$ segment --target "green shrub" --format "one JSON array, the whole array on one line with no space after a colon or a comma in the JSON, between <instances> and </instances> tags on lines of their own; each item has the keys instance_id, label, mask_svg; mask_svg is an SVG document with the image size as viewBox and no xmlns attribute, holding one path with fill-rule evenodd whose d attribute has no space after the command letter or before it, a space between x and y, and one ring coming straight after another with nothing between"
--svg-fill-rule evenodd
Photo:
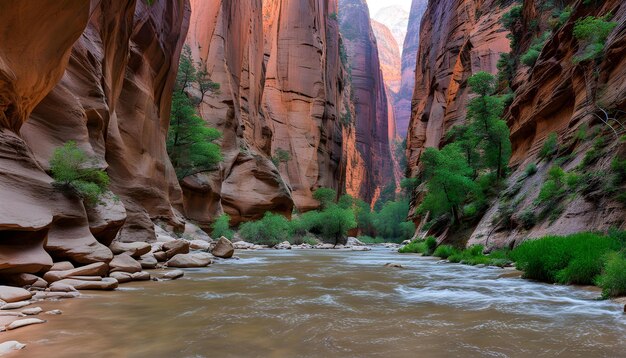
<instances>
[{"instance_id":1,"label":"green shrub","mask_svg":"<svg viewBox=\"0 0 626 358\"><path fill-rule=\"evenodd\" d=\"M321 187L323 188L319 188L313 192L313 198L319 202L321 208L326 208L330 206L336 200L337 196L337 192L331 188L327 188Z\"/></svg>"},{"instance_id":2,"label":"green shrub","mask_svg":"<svg viewBox=\"0 0 626 358\"><path fill-rule=\"evenodd\" d=\"M241 225L239 233L244 240L258 244L272 246L284 241L288 241L290 237L290 223L284 216L267 211L261 220L251 222L247 222Z\"/></svg>"},{"instance_id":3,"label":"green shrub","mask_svg":"<svg viewBox=\"0 0 626 358\"><path fill-rule=\"evenodd\" d=\"M626 159L624 160L619 159L621 158L614 158L611 163L611 169L615 175L614 182L616 185L620 185L626 181Z\"/></svg>"},{"instance_id":4,"label":"green shrub","mask_svg":"<svg viewBox=\"0 0 626 358\"><path fill-rule=\"evenodd\" d=\"M412 221L406 221L409 210L409 200L399 200L397 201L387 201L379 212L375 214L373 220L377 235L389 240L399 242L409 239L414 235L416 229Z\"/></svg>"},{"instance_id":5,"label":"green shrub","mask_svg":"<svg viewBox=\"0 0 626 358\"><path fill-rule=\"evenodd\" d=\"M443 259L446 259L455 254L459 254L460 250L450 245L441 245L436 248L433 254L433 256L439 257Z\"/></svg>"},{"instance_id":6,"label":"green shrub","mask_svg":"<svg viewBox=\"0 0 626 358\"><path fill-rule=\"evenodd\" d=\"M531 176L535 174L538 170L538 169L536 165L537 164L531 163L526 167L525 172L526 176Z\"/></svg>"},{"instance_id":7,"label":"green shrub","mask_svg":"<svg viewBox=\"0 0 626 358\"><path fill-rule=\"evenodd\" d=\"M285 150L281 148L277 148L274 155L273 155L271 159L274 165L277 167L281 164L279 163L287 162L291 160L291 156L290 152Z\"/></svg>"},{"instance_id":8,"label":"green shrub","mask_svg":"<svg viewBox=\"0 0 626 358\"><path fill-rule=\"evenodd\" d=\"M68 141L61 147L55 148L50 162L51 172L54 181L53 185L76 194L88 205L96 205L107 189L109 184L109 178L107 174L98 168L90 167L95 165L95 160L91 158L72 141Z\"/></svg>"},{"instance_id":9,"label":"green shrub","mask_svg":"<svg viewBox=\"0 0 626 358\"><path fill-rule=\"evenodd\" d=\"M362 242L366 244L376 244L385 243L385 240L381 237L374 237L376 238L369 236L359 236L358 239Z\"/></svg>"},{"instance_id":10,"label":"green shrub","mask_svg":"<svg viewBox=\"0 0 626 358\"><path fill-rule=\"evenodd\" d=\"M522 5L516 5L511 8L508 12L503 15L501 21L504 27L510 31L514 29L516 23L521 20L523 7Z\"/></svg>"},{"instance_id":11,"label":"green shrub","mask_svg":"<svg viewBox=\"0 0 626 358\"><path fill-rule=\"evenodd\" d=\"M597 18L593 16L588 16L576 21L573 32L574 37L579 41L580 48L583 49L582 54L575 56L573 60L576 63L598 59L602 55L605 43L609 35L618 24L615 22L609 22L608 19L612 16L610 13L602 17Z\"/></svg>"},{"instance_id":12,"label":"green shrub","mask_svg":"<svg viewBox=\"0 0 626 358\"><path fill-rule=\"evenodd\" d=\"M212 232L213 238L217 239L222 236L227 237L225 238L232 239L234 236L234 232L230 228L229 221L230 223L230 216L226 214L221 214L215 221L212 226Z\"/></svg>"},{"instance_id":13,"label":"green shrub","mask_svg":"<svg viewBox=\"0 0 626 358\"><path fill-rule=\"evenodd\" d=\"M530 67L534 66L545 44L551 35L551 31L546 31L538 37L533 40L527 52L522 55L520 59L522 63Z\"/></svg>"},{"instance_id":14,"label":"green shrub","mask_svg":"<svg viewBox=\"0 0 626 358\"><path fill-rule=\"evenodd\" d=\"M626 295L626 259L623 253L613 252L607 255L605 263L603 267L603 272L596 282L598 286L602 288L602 295L604 298L620 296Z\"/></svg>"},{"instance_id":15,"label":"green shrub","mask_svg":"<svg viewBox=\"0 0 626 358\"><path fill-rule=\"evenodd\" d=\"M536 222L536 217L534 212L529 208L525 210L520 214L519 219L521 224L524 229L528 230L535 226Z\"/></svg>"},{"instance_id":16,"label":"green shrub","mask_svg":"<svg viewBox=\"0 0 626 358\"><path fill-rule=\"evenodd\" d=\"M435 237L431 236L430 236L425 239L426 251L424 254L424 255L428 256L432 255L435 250L437 246L437 242Z\"/></svg>"},{"instance_id":17,"label":"green shrub","mask_svg":"<svg viewBox=\"0 0 626 358\"><path fill-rule=\"evenodd\" d=\"M399 248L398 252L401 253L422 253L426 252L428 248L427 248L426 244L423 240L421 241L413 241L406 245L400 248Z\"/></svg>"},{"instance_id":18,"label":"green shrub","mask_svg":"<svg viewBox=\"0 0 626 358\"><path fill-rule=\"evenodd\" d=\"M604 153L604 149L605 141L603 137L600 137L595 140L593 145L591 149L586 152L581 164L582 167L587 167L595 163Z\"/></svg>"},{"instance_id":19,"label":"green shrub","mask_svg":"<svg viewBox=\"0 0 626 358\"><path fill-rule=\"evenodd\" d=\"M559 201L563 196L566 192L564 185L565 173L561 168L557 166L553 166L548 173L548 180L545 181L541 188L536 201L537 204L553 204Z\"/></svg>"},{"instance_id":20,"label":"green shrub","mask_svg":"<svg viewBox=\"0 0 626 358\"><path fill-rule=\"evenodd\" d=\"M552 132L548 136L544 142L540 151L539 156L541 158L550 158L555 155L558 150L558 137L556 133Z\"/></svg>"},{"instance_id":21,"label":"green shrub","mask_svg":"<svg viewBox=\"0 0 626 358\"><path fill-rule=\"evenodd\" d=\"M356 219L352 209L343 209L338 206L332 206L320 213L319 219L321 224L320 230L322 238L331 243L338 244L346 236L348 231L357 227Z\"/></svg>"},{"instance_id":22,"label":"green shrub","mask_svg":"<svg viewBox=\"0 0 626 358\"><path fill-rule=\"evenodd\" d=\"M620 249L620 243L614 238L591 233L579 233L567 236L549 236L539 239L526 241L512 251L511 256L516 263L517 268L524 271L524 277L552 283L555 282L567 284L571 283L580 284L593 284L595 277L601 273L603 256L609 252Z\"/></svg>"}]
</instances>

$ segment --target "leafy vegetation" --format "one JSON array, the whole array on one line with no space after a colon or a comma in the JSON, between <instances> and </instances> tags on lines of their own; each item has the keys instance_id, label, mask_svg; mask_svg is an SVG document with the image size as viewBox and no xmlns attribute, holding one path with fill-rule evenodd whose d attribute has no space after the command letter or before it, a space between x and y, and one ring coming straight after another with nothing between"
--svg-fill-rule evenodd
<instances>
[{"instance_id":1,"label":"leafy vegetation","mask_svg":"<svg viewBox=\"0 0 626 358\"><path fill-rule=\"evenodd\" d=\"M195 82L204 96L204 90L208 91L220 87L210 83L205 70L198 71L193 62L190 48L186 45L181 56L172 101L170 124L167 141L167 151L174 167L179 181L191 175L217 169L219 163L222 159L220 146L214 142L221 138L221 132L214 128L208 127L202 118L197 115L196 107L192 100L185 91Z\"/></svg>"},{"instance_id":2,"label":"leafy vegetation","mask_svg":"<svg viewBox=\"0 0 626 358\"><path fill-rule=\"evenodd\" d=\"M230 223L230 216L226 214L221 214L215 221L212 225L212 232L213 238L218 238L223 236L229 239L233 239L234 233L230 228L229 221Z\"/></svg>"},{"instance_id":3,"label":"leafy vegetation","mask_svg":"<svg viewBox=\"0 0 626 358\"><path fill-rule=\"evenodd\" d=\"M278 167L280 163L287 162L292 159L291 158L291 153L281 148L277 148L274 155L271 159L275 166Z\"/></svg>"},{"instance_id":4,"label":"leafy vegetation","mask_svg":"<svg viewBox=\"0 0 626 358\"><path fill-rule=\"evenodd\" d=\"M420 253L424 255L424 256L428 256L432 255L435 250L437 246L436 238L430 236L423 240L412 240L409 244L405 245L398 250L401 253Z\"/></svg>"},{"instance_id":5,"label":"leafy vegetation","mask_svg":"<svg viewBox=\"0 0 626 358\"><path fill-rule=\"evenodd\" d=\"M109 182L109 177L105 172L95 166L95 160L91 158L72 141L68 141L62 146L55 149L50 161L51 173L54 180L53 185L62 189L78 195L87 205L96 205L102 196L106 192Z\"/></svg>"},{"instance_id":6,"label":"leafy vegetation","mask_svg":"<svg viewBox=\"0 0 626 358\"><path fill-rule=\"evenodd\" d=\"M534 66L540 54L542 49L547 41L551 35L551 31L546 31L538 37L533 40L527 52L522 55L520 59L522 63L530 67Z\"/></svg>"},{"instance_id":7,"label":"leafy vegetation","mask_svg":"<svg viewBox=\"0 0 626 358\"><path fill-rule=\"evenodd\" d=\"M319 202L321 208L328 208L335 200L337 196L337 194L335 190L328 188L320 188L316 190L315 190L313 194L313 198Z\"/></svg>"},{"instance_id":8,"label":"leafy vegetation","mask_svg":"<svg viewBox=\"0 0 626 358\"><path fill-rule=\"evenodd\" d=\"M511 256L516 263L517 268L524 271L524 277L552 283L573 284L593 284L601 273L606 260L606 255L611 252L616 252L624 246L616 237L584 232L566 236L549 236L539 239L526 241L512 251ZM622 271L622 279L626 271Z\"/></svg>"},{"instance_id":9,"label":"leafy vegetation","mask_svg":"<svg viewBox=\"0 0 626 358\"><path fill-rule=\"evenodd\" d=\"M291 236L291 229L289 221L282 215L267 211L261 220L243 223L240 227L239 233L244 240L262 245L268 245L272 246L288 240Z\"/></svg>"},{"instance_id":10,"label":"leafy vegetation","mask_svg":"<svg viewBox=\"0 0 626 358\"><path fill-rule=\"evenodd\" d=\"M555 155L558 151L558 137L556 133L552 132L547 137L543 144L541 149L539 153L539 157L543 159L548 159Z\"/></svg>"},{"instance_id":11,"label":"leafy vegetation","mask_svg":"<svg viewBox=\"0 0 626 358\"><path fill-rule=\"evenodd\" d=\"M612 15L610 13L602 17L587 16L587 17L577 20L574 27L573 34L574 36L579 42L582 53L574 57L574 62L578 63L597 59L602 56L605 43L609 35L618 24L615 22L608 21Z\"/></svg>"},{"instance_id":12,"label":"leafy vegetation","mask_svg":"<svg viewBox=\"0 0 626 358\"><path fill-rule=\"evenodd\" d=\"M604 298L626 295L626 257L624 257L624 252L612 252L606 255L606 259L603 268L603 272L596 281L597 285L603 289L602 294Z\"/></svg>"}]
</instances>

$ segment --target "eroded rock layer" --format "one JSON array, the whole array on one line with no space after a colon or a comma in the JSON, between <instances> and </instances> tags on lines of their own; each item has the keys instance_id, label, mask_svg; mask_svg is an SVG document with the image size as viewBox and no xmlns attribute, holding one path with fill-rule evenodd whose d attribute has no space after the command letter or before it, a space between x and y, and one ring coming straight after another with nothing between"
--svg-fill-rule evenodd
<instances>
[{"instance_id":1,"label":"eroded rock layer","mask_svg":"<svg viewBox=\"0 0 626 358\"><path fill-rule=\"evenodd\" d=\"M182 195L165 149L165 137L169 119L172 86L177 62L188 24L189 8L185 2L154 1L150 6L144 1L87 1L10 1L0 3L0 19L5 30L0 33L0 199L0 272L36 272L51 266L50 253L54 258L67 259L79 264L110 260L113 256L107 246L116 236L123 241L154 241L153 219L161 219L179 227L184 224L171 205L182 205ZM46 173L53 149L72 139L100 165L111 177L111 193L98 205L87 212L80 199L54 188L52 178Z\"/></svg>"}]
</instances>

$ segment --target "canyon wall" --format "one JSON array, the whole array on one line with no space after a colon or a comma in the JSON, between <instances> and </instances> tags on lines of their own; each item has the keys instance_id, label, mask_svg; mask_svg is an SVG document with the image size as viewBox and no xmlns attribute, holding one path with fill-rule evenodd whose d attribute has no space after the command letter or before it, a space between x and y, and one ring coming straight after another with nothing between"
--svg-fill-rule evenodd
<instances>
[{"instance_id":1,"label":"canyon wall","mask_svg":"<svg viewBox=\"0 0 626 358\"><path fill-rule=\"evenodd\" d=\"M165 138L169 121L171 94L178 59L188 25L189 7L186 2L155 1L151 6L144 1L38 1L0 2L0 17L3 24L0 58L0 211L0 269L1 273L36 272L48 268L52 262L50 255L56 260L68 259L79 264L110 260L113 254L107 247L115 237L123 241L151 241L155 238L152 220L161 220L179 229L185 224L174 208L182 208L182 194L165 149ZM87 210L79 198L58 190L47 172L53 149L71 140L97 160L97 165L107 171L111 180L111 191L101 203Z\"/></svg>"},{"instance_id":2,"label":"canyon wall","mask_svg":"<svg viewBox=\"0 0 626 358\"><path fill-rule=\"evenodd\" d=\"M365 177L358 196L369 202L375 202L383 189L388 185L395 182L394 166L390 147L389 128L394 125L393 115L390 114L386 91L381 70L376 40L370 22L369 11L365 0L341 0L339 6L340 10L339 17L341 33L346 45L347 55L351 70L351 86L356 114L356 147L364 160L364 169Z\"/></svg>"},{"instance_id":3,"label":"canyon wall","mask_svg":"<svg viewBox=\"0 0 626 358\"><path fill-rule=\"evenodd\" d=\"M513 152L510 164L512 172L503 191L495 198L476 227L470 230L471 236L467 244L481 244L491 247L512 246L524 240L550 234L564 234L588 230L605 230L611 227L624 227L624 208L605 188L601 177L611 177L611 162L616 155L624 156L625 147L618 139L622 132L623 112L626 108L625 78L626 74L626 4L616 0L587 5L577 1L566 1L560 6L573 5L572 14L563 24L555 27L553 11L548 2L525 1L521 19L515 30L519 37L511 54L516 61L517 69L510 84L515 98L505 114L511 133ZM495 1L448 0L430 3L423 20L416 69L416 86L413 97L413 108L408 137L409 175L418 176L421 169L419 158L425 147L441 147L444 134L454 125L465 122L468 93L467 78L478 71L498 72L496 66L499 55L511 51L500 19L512 4L506 1L500 8ZM610 12L618 25L611 33L604 47L604 54L596 63L592 61L577 63L573 58L584 51L584 46L572 35L575 21L588 15L601 16ZM550 168L556 165L582 176L585 186L563 199L550 217L543 220L538 213L542 209L535 200ZM534 66L523 65L518 59L529 49L532 40L545 31L552 31ZM557 133L559 145L558 154L553 159L542 159L537 154L550 133ZM599 158L590 164L581 164L592 149ZM537 218L535 222L522 224L521 217L525 212ZM524 170L530 163L537 165L537 174L529 175ZM502 218L506 211L512 211L510 221L504 226ZM419 205L419 189L412 207Z\"/></svg>"},{"instance_id":4,"label":"canyon wall","mask_svg":"<svg viewBox=\"0 0 626 358\"><path fill-rule=\"evenodd\" d=\"M290 1L282 0L213 2L195 1L191 2L192 16L187 42L196 61L206 67L213 81L221 85L220 91L204 98L200 108L201 118L224 133L221 144L225 159L218 173L193 175L181 183L185 194L185 213L204 226L223 211L229 214L233 223L259 218L267 210L290 215L293 208L304 212L320 205L311 195L318 187L329 187L341 192L367 195L368 171L347 169L347 164L363 162L362 153L355 153L354 114L345 67L340 54L341 40L337 18L337 3L333 1ZM288 154L288 160L271 162L280 152ZM346 185L346 176L352 176L350 185Z\"/></svg>"},{"instance_id":5,"label":"canyon wall","mask_svg":"<svg viewBox=\"0 0 626 358\"><path fill-rule=\"evenodd\" d=\"M426 10L428 4L428 0L413 0L408 21L407 30L401 53L401 83L394 99L395 118L398 137L406 138L410 119L411 119L411 103L416 80L415 79L415 73L419 42L420 34L420 28L422 17Z\"/></svg>"}]
</instances>

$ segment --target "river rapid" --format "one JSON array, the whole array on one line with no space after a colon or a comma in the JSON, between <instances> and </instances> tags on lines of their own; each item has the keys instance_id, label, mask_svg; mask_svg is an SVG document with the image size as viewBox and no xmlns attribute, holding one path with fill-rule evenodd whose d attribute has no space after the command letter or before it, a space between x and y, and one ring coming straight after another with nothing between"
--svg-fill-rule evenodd
<instances>
[{"instance_id":1,"label":"river rapid","mask_svg":"<svg viewBox=\"0 0 626 358\"><path fill-rule=\"evenodd\" d=\"M239 260L221 261L207 268L186 270L185 277L175 281L130 283L113 292L84 292L81 298L43 303L48 309L60 308L65 314L50 318L48 323L8 333L28 346L25 351L16 352L15 356L44 357L340 357L624 357L626 353L626 318L620 306L609 301L595 300L599 293L571 287L537 283L517 278L499 277L507 270L440 263L435 259L397 253L389 249L377 248L368 252L325 250L270 250L238 252ZM383 267L389 262L401 264L405 269Z\"/></svg>"}]
</instances>

